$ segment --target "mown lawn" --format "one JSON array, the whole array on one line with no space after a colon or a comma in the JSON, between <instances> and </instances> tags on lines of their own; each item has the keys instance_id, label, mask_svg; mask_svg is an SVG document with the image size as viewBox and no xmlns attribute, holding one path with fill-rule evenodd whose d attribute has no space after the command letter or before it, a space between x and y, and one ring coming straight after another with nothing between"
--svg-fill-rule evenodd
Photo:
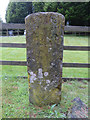
<instances>
[{"instance_id":1,"label":"mown lawn","mask_svg":"<svg viewBox=\"0 0 90 120\"><path fill-rule=\"evenodd\" d=\"M26 61L26 49L22 48L0 48L0 51L2 51L0 55L0 59L5 60L11 60L15 61L13 60L22 61ZM67 51L65 50L63 54L63 62L76 63L88 63L88 51ZM87 78L88 76L88 69L86 68L63 68L63 77L82 77ZM64 45L70 45L87 46L88 44L88 39L90 38L83 36L74 36L70 35L72 36L65 36L64 39ZM15 76L23 76L21 75L25 76L27 73L26 67L18 66L3 66L2 69L6 71L1 73L3 74L1 75L7 74L7 76L11 76L11 74ZM0 42L7 43L5 42L10 43L25 43L25 36L21 36L17 37L4 37L3 36L2 41L0 37Z\"/></svg>"},{"instance_id":2,"label":"mown lawn","mask_svg":"<svg viewBox=\"0 0 90 120\"><path fill-rule=\"evenodd\" d=\"M29 104L28 89L28 80L26 79L17 78L17 76L27 76L27 67L23 66L0 66L0 71L2 71L0 76L2 79L2 94L3 92L2 101L3 101L2 106L3 104L2 111L2 117L5 118L27 118L31 117L38 118L62 118L67 117L67 112L72 103L70 102L76 97L80 97L81 100L88 105L88 82L84 80L83 82L73 81L63 82L62 89L62 99L59 105L57 106L50 106L38 107L31 104ZM0 48L0 52L3 54L0 54L0 60L10 60L15 61L13 60L22 61L26 61L26 49L22 48ZM64 51L63 62L78 63L88 63L88 52L86 51ZM77 77L88 78L88 69L86 68L63 68L63 77ZM86 36L74 36L70 35L72 36L65 36L64 39L64 45L69 45L88 46L88 37ZM0 44L1 42L6 43L25 43L25 36L19 36L15 37L3 37L2 40L0 36ZM1 100L1 96L0 98Z\"/></svg>"}]
</instances>

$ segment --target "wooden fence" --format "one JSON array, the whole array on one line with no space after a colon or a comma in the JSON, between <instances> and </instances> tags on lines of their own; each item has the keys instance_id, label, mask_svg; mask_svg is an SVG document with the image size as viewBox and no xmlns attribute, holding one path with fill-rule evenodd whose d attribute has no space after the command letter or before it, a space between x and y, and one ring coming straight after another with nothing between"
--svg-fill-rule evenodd
<instances>
[{"instance_id":1,"label":"wooden fence","mask_svg":"<svg viewBox=\"0 0 90 120\"><path fill-rule=\"evenodd\" d=\"M90 34L90 31L89 27L85 27L75 26L66 26L65 29L66 31L81 32L89 32ZM63 63L63 67L67 67L80 68L90 68L90 64L84 63ZM70 50L79 51L90 51L90 47L88 46L63 46L64 50L69 50L72 51ZM14 65L23 66L27 66L27 61L0 61L0 65ZM4 47L19 48L26 48L26 44L11 43L0 43L0 47ZM5 29L5 28L12 29L17 29L15 28L20 29L25 29L25 25L23 24L16 24L18 25L14 24L5 24L7 25L3 24L2 23L2 28ZM64 81L69 80L74 80L72 79L79 80L86 80L90 81L90 78L63 78ZM24 76L23 76L23 78L28 78Z\"/></svg>"},{"instance_id":2,"label":"wooden fence","mask_svg":"<svg viewBox=\"0 0 90 120\"><path fill-rule=\"evenodd\" d=\"M25 24L19 24L9 23L5 24L7 23L2 23L2 27L0 27L0 32L1 32L8 36L9 34L9 30L14 30L12 31L18 35L23 31L25 30ZM80 26L65 26L65 33L90 33L90 27ZM23 33L22 32L22 34L23 34Z\"/></svg>"}]
</instances>

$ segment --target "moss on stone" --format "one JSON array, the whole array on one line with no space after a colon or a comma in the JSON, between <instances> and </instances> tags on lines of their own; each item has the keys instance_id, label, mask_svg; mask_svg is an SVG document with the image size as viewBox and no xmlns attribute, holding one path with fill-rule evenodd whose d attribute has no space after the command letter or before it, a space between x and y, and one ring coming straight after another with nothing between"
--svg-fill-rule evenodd
<instances>
[{"instance_id":1,"label":"moss on stone","mask_svg":"<svg viewBox=\"0 0 90 120\"><path fill-rule=\"evenodd\" d=\"M27 58L28 68L28 72L32 72L34 74L32 75L29 74L28 80L29 78L30 92L30 102L31 102L38 105L43 105L56 103L60 102L61 94L61 77L62 72L60 72L62 62L63 50L63 40L61 36L63 36L63 35L64 19L63 15L56 13L51 12L43 13L39 12L41 13L37 13L29 15L25 20L26 24L26 30L27 34L26 35L27 51L27 55L28 59ZM47 73L47 75L44 74ZM46 82L49 81L48 83ZM58 86L59 84L59 88ZM35 75L37 76L34 76Z\"/></svg>"}]
</instances>

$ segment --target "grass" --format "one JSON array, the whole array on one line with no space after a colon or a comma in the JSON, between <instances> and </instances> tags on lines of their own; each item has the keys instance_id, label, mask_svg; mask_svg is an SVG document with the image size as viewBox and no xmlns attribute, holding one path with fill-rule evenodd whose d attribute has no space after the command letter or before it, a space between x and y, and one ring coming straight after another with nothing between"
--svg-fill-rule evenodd
<instances>
[{"instance_id":1,"label":"grass","mask_svg":"<svg viewBox=\"0 0 90 120\"><path fill-rule=\"evenodd\" d=\"M15 77L20 76L27 76L27 67L25 66L0 66L0 71L2 71L1 75L2 79L2 94L3 92L2 101L3 99L2 116L4 118L30 118L28 117L37 118L63 118L67 117L67 112L70 107L72 103L71 101L76 97L80 97L81 100L88 105L88 82L84 80L85 81L80 82L76 81L66 82L63 82L62 87L62 98L60 104L51 106L38 107L31 104L29 104L28 89L28 80L26 79L15 78ZM0 48L0 50L2 54L0 55L0 59L5 60L10 60L15 61L13 60L22 61L26 61L26 49L22 48ZM64 51L63 62L78 63L88 63L88 52L86 51ZM88 78L88 69L86 68L63 68L63 77L77 77ZM88 37L86 36L68 36L68 35L64 37L64 45L69 45L88 46ZM3 37L2 40L0 36L0 44L1 42L6 43L25 43L25 36L19 36L14 37ZM1 100L1 96L0 98Z\"/></svg>"},{"instance_id":2,"label":"grass","mask_svg":"<svg viewBox=\"0 0 90 120\"><path fill-rule=\"evenodd\" d=\"M68 110L72 104L71 101L76 97L80 97L81 100L88 105L88 85L87 81L81 82L76 81L68 82L63 83L62 88L62 98L60 104L59 103L57 107L56 104L54 107L52 106L40 107L29 104L29 100L28 95L29 97L28 90L28 81L25 79L16 79L12 77L11 78L5 77L3 77L3 92L3 103L2 114L3 118L30 118L28 117L37 118L58 118L67 117L66 114ZM8 80L8 85L7 83Z\"/></svg>"},{"instance_id":3,"label":"grass","mask_svg":"<svg viewBox=\"0 0 90 120\"><path fill-rule=\"evenodd\" d=\"M0 48L0 51L2 51L2 54L0 55L0 59L5 60L10 60L15 61L13 60L22 61L26 61L26 49L22 48ZM65 50L63 54L63 62L76 63L88 63L88 52L86 51L67 51ZM86 68L63 68L63 77L83 77L87 78L88 76L88 69ZM88 44L88 39L90 39L86 36L65 36L64 39L64 45L75 45L84 46L82 45L87 46ZM4 72L3 73L4 76L4 73L8 75L8 76L11 75L11 71L14 76L21 75L25 76L27 73L26 67L11 66L7 67L9 66L3 66L2 69L6 71ZM0 37L0 42L7 43L5 42L10 43L25 43L25 36L19 36L13 37L13 41L12 38L12 37L4 37L1 39ZM20 72L18 72L15 71L18 71ZM14 74L13 72L14 70ZM21 73L20 70L21 72L22 71Z\"/></svg>"}]
</instances>

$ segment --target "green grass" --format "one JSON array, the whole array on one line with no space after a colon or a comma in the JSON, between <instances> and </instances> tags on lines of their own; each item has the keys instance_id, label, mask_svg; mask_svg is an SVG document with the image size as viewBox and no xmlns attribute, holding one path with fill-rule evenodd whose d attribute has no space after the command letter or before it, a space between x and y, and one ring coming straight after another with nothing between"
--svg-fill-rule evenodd
<instances>
[{"instance_id":1,"label":"green grass","mask_svg":"<svg viewBox=\"0 0 90 120\"><path fill-rule=\"evenodd\" d=\"M26 49L24 48L0 48L0 50L2 54L0 55L0 59L5 60L10 60L15 61L13 60L22 61L26 61ZM88 63L88 52L86 51L66 51L66 49L63 53L63 62L76 63ZM63 77L82 77L87 78L88 76L88 69L86 68L63 68ZM88 44L88 39L90 39L86 36L74 36L70 35L72 36L65 36L64 39L64 45L75 45L84 46L82 45L87 46ZM16 66L3 66L2 69L6 71L4 72L3 70L3 75L6 74L9 76L9 75L13 74L14 76L21 75L23 71L23 76L25 76L27 72L26 67ZM5 42L10 43L25 43L25 36L19 36L14 37L4 37L1 39L0 37L0 42L7 43ZM19 71L19 72L15 72L18 71ZM20 73L21 70L22 72ZM20 67L20 71L19 70ZM12 70L12 74L11 72Z\"/></svg>"},{"instance_id":2,"label":"green grass","mask_svg":"<svg viewBox=\"0 0 90 120\"><path fill-rule=\"evenodd\" d=\"M76 97L80 97L84 102L84 103L88 104L88 86L87 82L84 83L75 81L74 83L73 81L71 82L63 83L62 94L62 98L61 103L56 106L52 109L51 110L52 106L40 107L35 106L31 104L29 104L28 95L28 81L24 79L16 79L12 78L12 79L6 77L4 78L3 79L3 97L3 118L7 117L8 118L27 118L31 117L38 118L42 118L47 117L47 118L51 117L55 117L59 118L62 117L66 117L65 114L68 110L72 103L70 102ZM55 114L55 110L56 110L58 115ZM6 86L5 89L4 86L5 86ZM8 85L7 83L8 80Z\"/></svg>"},{"instance_id":3,"label":"green grass","mask_svg":"<svg viewBox=\"0 0 90 120\"><path fill-rule=\"evenodd\" d=\"M0 43L26 43L25 38L25 36L15 36L11 37L0 37ZM12 39L13 39L13 40L12 41Z\"/></svg>"},{"instance_id":4,"label":"green grass","mask_svg":"<svg viewBox=\"0 0 90 120\"><path fill-rule=\"evenodd\" d=\"M3 99L2 116L4 118L30 118L28 117L37 118L59 118L66 117L66 114L68 110L72 103L70 102L76 97L80 97L81 100L88 105L88 82L84 80L83 82L74 81L68 82L63 82L62 89L62 99L59 105L57 106L50 106L38 107L31 104L29 104L28 87L28 80L26 79L15 78L13 77L22 76L27 76L27 67L25 66L0 66L0 70L1 74L0 77L2 77L2 94L3 92L2 101ZM13 60L20 61L26 61L26 49L24 48L0 48L0 52L3 53L0 55L0 59L5 60L10 60L15 61ZM63 56L63 62L78 63L88 63L88 52L86 51L64 51ZM63 68L63 77L77 77L88 78L88 69L86 68ZM69 45L88 46L88 37L86 36L68 36L68 35L64 37L64 45ZM19 36L14 37L3 37L2 40L0 36L0 44L1 42L6 43L25 43L25 36ZM1 96L0 99L1 101Z\"/></svg>"},{"instance_id":5,"label":"green grass","mask_svg":"<svg viewBox=\"0 0 90 120\"><path fill-rule=\"evenodd\" d=\"M71 101L76 97L80 97L81 100L88 105L88 85L87 81L81 82L74 81L70 82L67 82L63 83L62 88L62 98L60 104L57 105L59 106L52 107L54 106L49 106L49 105L45 107L46 106L40 107L38 107L31 104L29 104L29 100L28 95L29 97L28 90L28 80L24 79L16 79L12 77L11 78L5 77L3 77L3 92L3 103L2 114L3 118L30 118L28 117L37 118L59 118L66 117L66 114L68 110L72 104ZM56 109L56 113L55 111Z\"/></svg>"},{"instance_id":6,"label":"green grass","mask_svg":"<svg viewBox=\"0 0 90 120\"><path fill-rule=\"evenodd\" d=\"M67 45L72 46L88 46L88 40L90 37L90 36L77 36L69 35L65 35L64 38L64 45L65 45L69 46Z\"/></svg>"}]
</instances>

